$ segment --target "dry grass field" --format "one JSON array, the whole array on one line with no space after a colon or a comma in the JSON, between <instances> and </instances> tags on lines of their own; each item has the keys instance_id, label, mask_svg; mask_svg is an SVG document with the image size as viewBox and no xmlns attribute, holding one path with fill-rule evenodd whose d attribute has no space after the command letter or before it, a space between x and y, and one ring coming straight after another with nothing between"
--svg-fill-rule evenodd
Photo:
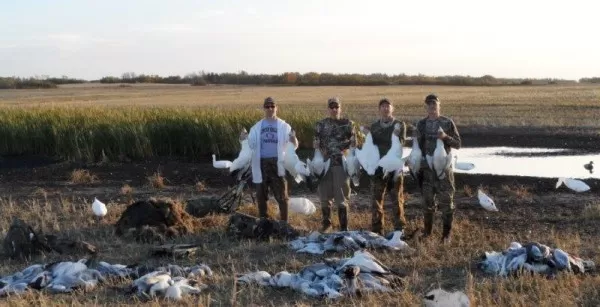
<instances>
[{"instance_id":1,"label":"dry grass field","mask_svg":"<svg viewBox=\"0 0 600 307\"><path fill-rule=\"evenodd\" d=\"M589 85L529 87L248 87L135 86L131 87L78 85L51 90L0 91L0 184L0 236L5 236L13 217L18 217L44 232L86 241L98 247L100 260L112 263L153 265L207 263L216 275L204 281L210 287L199 296L191 297L177 304L158 299L147 301L125 294L128 281L103 285L89 292L80 290L70 294L52 294L35 291L23 295L0 298L1 306L116 305L261 306L421 306L424 293L435 287L465 291L474 306L600 306L600 276L596 273L581 275L560 274L554 279L537 276L502 278L485 275L474 265L483 251L502 250L512 241L537 241L600 263L600 209L598 182L590 180L591 191L579 194L553 187L554 181L531 178L465 175L457 176L455 237L449 247L437 244L441 234L440 215L436 217L434 239L425 242L407 241L416 251L412 253L373 252L381 261L405 274L406 286L397 292L331 301L309 298L291 290L235 285L235 274L256 270L296 272L305 265L321 261L322 257L294 253L281 241L260 242L234 239L225 235L226 215L214 215L202 219L203 231L168 241L174 243L202 243L202 250L190 259L157 258L148 256L152 245L129 241L114 234L114 224L131 201L157 196L183 200L203 195L221 194L230 183L226 174L214 169L204 155L216 149L236 151L237 130L260 118L263 97L271 95L280 101L282 117L301 127L299 133L310 134L312 122L324 114L327 96L341 96L343 107L350 117L364 124L376 117L376 100L385 95L395 101L397 116L411 122L423 115L422 98L430 92L437 92L442 100L442 111L452 117L460 127L513 127L526 132L530 126L554 129L568 128L599 131L600 87ZM366 180L351 201L350 228L370 229L369 189ZM409 221L409 232L422 225L420 192L409 178L406 184L406 214ZM33 263L80 259L86 255L60 255L53 253L29 262L0 259L0 276L10 274ZM475 191L481 185L496 201L501 212L485 212L477 203ZM291 215L291 224L305 229L318 229L320 212L311 216ZM59 153L74 160L52 163L10 155ZM103 221L96 221L89 206L95 196L107 203L109 213ZM303 186L290 185L290 195L310 197L316 203L316 197ZM170 159L174 156L203 155L202 159L193 163ZM156 158L149 161L119 162L119 154L137 158ZM253 214L257 211L254 205L246 204L239 210ZM391 223L387 221L386 230L391 232ZM210 133L204 132L208 126L215 130ZM188 135L205 138L196 140Z\"/></svg>"}]
</instances>

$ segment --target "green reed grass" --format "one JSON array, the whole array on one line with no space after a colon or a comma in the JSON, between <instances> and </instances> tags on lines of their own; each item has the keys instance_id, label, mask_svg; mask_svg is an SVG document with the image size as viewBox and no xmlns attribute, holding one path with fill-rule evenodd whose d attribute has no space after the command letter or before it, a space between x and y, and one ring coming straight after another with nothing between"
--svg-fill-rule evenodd
<instances>
[{"instance_id":1,"label":"green reed grass","mask_svg":"<svg viewBox=\"0 0 600 307\"><path fill-rule=\"evenodd\" d=\"M255 108L204 108L124 107L114 108L92 107L46 107L21 109L13 108L0 108L0 155L45 155L74 160L96 161L102 159L102 151L110 160L125 156L132 159L146 159L158 156L175 156L195 159L214 153L218 155L234 155L239 149L238 137L242 128L249 129L262 115L262 111ZM311 146L315 123L319 118L317 112L283 112L282 117L292 125L296 131L300 142L304 145Z\"/></svg>"}]
</instances>

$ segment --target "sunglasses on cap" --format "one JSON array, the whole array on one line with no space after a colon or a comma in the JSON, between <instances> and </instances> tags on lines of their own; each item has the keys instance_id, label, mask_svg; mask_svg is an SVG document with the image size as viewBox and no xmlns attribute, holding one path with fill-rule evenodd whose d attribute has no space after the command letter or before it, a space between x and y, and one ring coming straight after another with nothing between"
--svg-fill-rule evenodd
<instances>
[{"instance_id":1,"label":"sunglasses on cap","mask_svg":"<svg viewBox=\"0 0 600 307\"><path fill-rule=\"evenodd\" d=\"M268 105L264 106L264 109L274 109L275 107L275 105Z\"/></svg>"},{"instance_id":2,"label":"sunglasses on cap","mask_svg":"<svg viewBox=\"0 0 600 307\"><path fill-rule=\"evenodd\" d=\"M339 105L331 105L330 104L329 109L339 109Z\"/></svg>"}]
</instances>

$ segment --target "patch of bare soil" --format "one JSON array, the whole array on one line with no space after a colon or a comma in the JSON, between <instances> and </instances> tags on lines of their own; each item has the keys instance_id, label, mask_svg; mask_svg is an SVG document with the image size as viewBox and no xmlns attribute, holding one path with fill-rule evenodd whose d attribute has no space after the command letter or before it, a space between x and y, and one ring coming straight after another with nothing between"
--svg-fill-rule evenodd
<instances>
[{"instance_id":1,"label":"patch of bare soil","mask_svg":"<svg viewBox=\"0 0 600 307\"><path fill-rule=\"evenodd\" d=\"M115 225L116 230L115 233L120 236L128 236L142 242L163 241L168 238L189 234L196 232L200 229L200 225L199 221L185 211L182 204L169 199L152 199L138 201L128 206L122 214L120 218Z\"/></svg>"}]
</instances>

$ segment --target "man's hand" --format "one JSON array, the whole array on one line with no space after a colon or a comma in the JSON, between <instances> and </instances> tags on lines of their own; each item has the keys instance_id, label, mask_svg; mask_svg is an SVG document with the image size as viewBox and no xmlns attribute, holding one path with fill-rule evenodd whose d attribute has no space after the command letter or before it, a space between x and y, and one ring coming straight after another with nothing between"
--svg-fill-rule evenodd
<instances>
[{"instance_id":1,"label":"man's hand","mask_svg":"<svg viewBox=\"0 0 600 307\"><path fill-rule=\"evenodd\" d=\"M248 131L247 133L246 129L243 129L241 132L239 137L240 141L242 141L248 138Z\"/></svg>"},{"instance_id":2,"label":"man's hand","mask_svg":"<svg viewBox=\"0 0 600 307\"><path fill-rule=\"evenodd\" d=\"M440 129L438 132L438 139L444 140L444 139L448 137L448 136L444 131Z\"/></svg>"}]
</instances>

